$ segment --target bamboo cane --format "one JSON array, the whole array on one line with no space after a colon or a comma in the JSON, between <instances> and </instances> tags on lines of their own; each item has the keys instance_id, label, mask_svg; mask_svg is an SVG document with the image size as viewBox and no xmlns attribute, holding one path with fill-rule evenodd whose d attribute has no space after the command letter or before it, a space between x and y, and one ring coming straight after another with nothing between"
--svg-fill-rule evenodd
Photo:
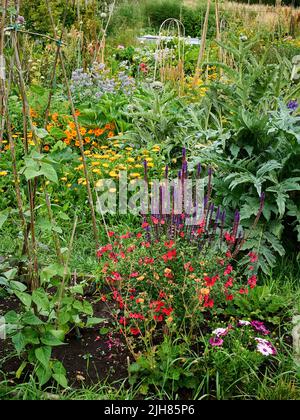
<instances>
[{"instance_id":1,"label":"bamboo cane","mask_svg":"<svg viewBox=\"0 0 300 420\"><path fill-rule=\"evenodd\" d=\"M200 68L204 55L206 45L207 31L208 27L209 11L210 13L211 0L207 0L207 5L205 18L201 39L201 43L197 62L196 67L194 78L194 83L193 81L194 86L196 86L199 79L200 73Z\"/></svg>"},{"instance_id":2,"label":"bamboo cane","mask_svg":"<svg viewBox=\"0 0 300 420\"><path fill-rule=\"evenodd\" d=\"M59 55L64 78L66 88L74 122L75 124L77 136L79 141L79 145L82 159L82 163L84 168L84 173L86 181L86 185L89 205L91 213L93 229L94 237L96 244L97 248L99 244L99 237L96 219L96 217L91 186L89 176L86 160L86 157L84 153L84 146L77 115L73 99L65 66L64 59L61 49L59 51ZM45 0L53 28L53 32L56 39L57 37L57 33L54 22L51 8L49 0Z\"/></svg>"}]
</instances>

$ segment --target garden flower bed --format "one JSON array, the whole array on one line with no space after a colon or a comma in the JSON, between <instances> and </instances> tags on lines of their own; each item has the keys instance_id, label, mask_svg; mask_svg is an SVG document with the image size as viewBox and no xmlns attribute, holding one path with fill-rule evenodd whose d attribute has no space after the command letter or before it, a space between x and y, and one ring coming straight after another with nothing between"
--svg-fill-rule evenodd
<instances>
[{"instance_id":1,"label":"garden flower bed","mask_svg":"<svg viewBox=\"0 0 300 420\"><path fill-rule=\"evenodd\" d=\"M298 326L300 307L300 192L299 35L297 9L287 6L255 6L224 2L144 1L137 7L135 0L104 2L78 2L77 7L35 0L27 4L3 0L0 15L0 399L20 399L183 400L300 400ZM159 43L138 43L147 33ZM201 39L200 44L183 40Z\"/></svg>"}]
</instances>

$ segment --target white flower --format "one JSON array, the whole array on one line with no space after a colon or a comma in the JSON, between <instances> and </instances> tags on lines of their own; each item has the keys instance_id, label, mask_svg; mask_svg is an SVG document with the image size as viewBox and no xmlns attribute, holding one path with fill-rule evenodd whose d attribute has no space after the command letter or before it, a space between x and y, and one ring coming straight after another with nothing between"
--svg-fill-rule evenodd
<instances>
[{"instance_id":1,"label":"white flower","mask_svg":"<svg viewBox=\"0 0 300 420\"><path fill-rule=\"evenodd\" d=\"M246 326L252 324L248 321L240 320L238 321L238 325L242 326Z\"/></svg>"},{"instance_id":2,"label":"white flower","mask_svg":"<svg viewBox=\"0 0 300 420\"><path fill-rule=\"evenodd\" d=\"M276 355L277 351L276 349L271 342L268 341L268 340L257 337L255 339L257 343L257 351L264 355L264 356L275 355Z\"/></svg>"},{"instance_id":3,"label":"white flower","mask_svg":"<svg viewBox=\"0 0 300 420\"><path fill-rule=\"evenodd\" d=\"M219 328L215 329L212 333L218 337L226 335L228 333L228 329L226 328Z\"/></svg>"}]
</instances>

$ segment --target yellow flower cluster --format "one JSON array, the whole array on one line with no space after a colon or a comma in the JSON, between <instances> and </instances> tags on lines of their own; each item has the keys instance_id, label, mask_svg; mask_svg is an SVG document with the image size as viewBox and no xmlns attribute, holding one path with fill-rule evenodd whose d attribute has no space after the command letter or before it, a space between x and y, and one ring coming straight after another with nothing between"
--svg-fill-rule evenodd
<instances>
[{"instance_id":1,"label":"yellow flower cluster","mask_svg":"<svg viewBox=\"0 0 300 420\"><path fill-rule=\"evenodd\" d=\"M147 161L147 165L150 171L155 171L157 175L161 175L165 171L165 166L163 165L159 156L160 149L160 145L154 145L151 151L144 149L135 151L132 147L121 144L121 137L120 140L115 140L111 142L110 146L105 145L101 146L96 150L87 150L84 152L89 170L93 175L95 180L95 184L97 187L101 186L101 179L105 179L112 178L118 181L120 171L126 171L131 184L144 177L144 161ZM79 163L74 167L75 173L64 173L64 176L59 179L65 183L69 189L72 185L71 181L81 185L86 185L86 180L84 176L84 166L82 162L82 157L79 157Z\"/></svg>"}]
</instances>

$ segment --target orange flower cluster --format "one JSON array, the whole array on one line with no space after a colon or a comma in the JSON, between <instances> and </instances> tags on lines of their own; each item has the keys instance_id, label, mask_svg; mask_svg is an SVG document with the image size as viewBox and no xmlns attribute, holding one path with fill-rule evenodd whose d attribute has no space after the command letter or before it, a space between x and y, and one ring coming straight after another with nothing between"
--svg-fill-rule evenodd
<instances>
[{"instance_id":1,"label":"orange flower cluster","mask_svg":"<svg viewBox=\"0 0 300 420\"><path fill-rule=\"evenodd\" d=\"M111 138L115 136L115 130L116 128L114 123L108 123L103 128L87 129L83 127L80 128L80 132L83 138L84 144L90 144L94 147L100 146L96 140L103 136L106 138ZM77 134L76 127L74 122L69 122L67 130L65 130L66 138L64 141L67 145L71 145L74 141L74 145L78 147L81 146Z\"/></svg>"}]
</instances>

